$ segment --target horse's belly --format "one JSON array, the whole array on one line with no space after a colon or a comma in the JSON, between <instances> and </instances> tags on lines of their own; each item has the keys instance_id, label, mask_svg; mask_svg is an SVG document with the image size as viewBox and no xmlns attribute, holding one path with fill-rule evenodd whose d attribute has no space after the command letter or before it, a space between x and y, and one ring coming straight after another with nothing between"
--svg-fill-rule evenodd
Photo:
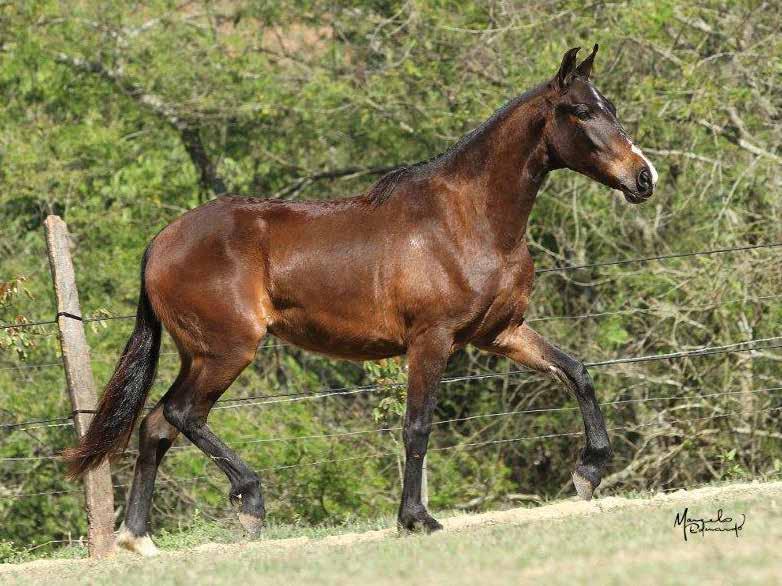
<instances>
[{"instance_id":1,"label":"horse's belly","mask_svg":"<svg viewBox=\"0 0 782 586\"><path fill-rule=\"evenodd\" d=\"M320 312L298 308L289 308L277 312L273 322L269 326L269 332L287 342L307 350L344 359L357 360L367 360L380 359L403 354L406 349L400 332L391 327L379 314L372 317L364 315L357 319L342 319L328 312Z\"/></svg>"}]
</instances>

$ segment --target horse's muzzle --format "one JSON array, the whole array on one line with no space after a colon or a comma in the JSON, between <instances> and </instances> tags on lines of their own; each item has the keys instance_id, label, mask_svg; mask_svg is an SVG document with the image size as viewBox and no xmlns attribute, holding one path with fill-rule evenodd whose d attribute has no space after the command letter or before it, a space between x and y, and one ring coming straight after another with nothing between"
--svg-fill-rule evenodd
<instances>
[{"instance_id":1,"label":"horse's muzzle","mask_svg":"<svg viewBox=\"0 0 782 586\"><path fill-rule=\"evenodd\" d=\"M639 173L636 180L637 188L639 195L649 198L653 192L654 186L650 170L645 166Z\"/></svg>"},{"instance_id":2,"label":"horse's muzzle","mask_svg":"<svg viewBox=\"0 0 782 586\"><path fill-rule=\"evenodd\" d=\"M634 188L623 187L622 190L626 199L629 203L638 204L644 202L652 196L654 191L654 182L652 173L648 167L644 166L639 172L635 179L635 184Z\"/></svg>"}]
</instances>

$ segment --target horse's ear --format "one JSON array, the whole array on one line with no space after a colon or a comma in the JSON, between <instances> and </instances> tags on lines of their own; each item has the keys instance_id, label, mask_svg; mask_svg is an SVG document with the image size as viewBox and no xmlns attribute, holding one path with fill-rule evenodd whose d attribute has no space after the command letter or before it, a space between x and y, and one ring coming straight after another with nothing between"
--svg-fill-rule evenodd
<instances>
[{"instance_id":1,"label":"horse's ear","mask_svg":"<svg viewBox=\"0 0 782 586\"><path fill-rule=\"evenodd\" d=\"M599 47L596 43L591 53L576 69L576 74L586 79L590 78L595 56Z\"/></svg>"},{"instance_id":2,"label":"horse's ear","mask_svg":"<svg viewBox=\"0 0 782 586\"><path fill-rule=\"evenodd\" d=\"M575 47L567 51L563 57L559 70L554 80L556 85L560 91L565 91L568 87L572 78L576 63L576 56L581 47Z\"/></svg>"}]
</instances>

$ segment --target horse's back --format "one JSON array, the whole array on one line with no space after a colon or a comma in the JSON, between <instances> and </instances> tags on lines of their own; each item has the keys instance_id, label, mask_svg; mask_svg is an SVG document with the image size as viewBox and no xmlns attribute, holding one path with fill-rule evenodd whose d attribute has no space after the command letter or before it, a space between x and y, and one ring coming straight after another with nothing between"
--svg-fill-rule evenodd
<instances>
[{"instance_id":1,"label":"horse's back","mask_svg":"<svg viewBox=\"0 0 782 586\"><path fill-rule=\"evenodd\" d=\"M375 358L404 353L407 328L399 290L410 240L418 237L418 229L397 206L375 205L367 199L357 198L325 204L281 206L264 211L264 248L268 269L266 286L275 311L270 328L271 332L302 347L328 354L350 358ZM408 266L408 276L414 267Z\"/></svg>"},{"instance_id":2,"label":"horse's back","mask_svg":"<svg viewBox=\"0 0 782 586\"><path fill-rule=\"evenodd\" d=\"M500 285L501 267L492 256L477 258L481 249L465 250L442 222L442 204L424 193L417 197L392 198L378 205L363 197L324 202L292 202L230 197L219 198L181 216L156 236L146 274L152 302L168 329L192 330L226 327L229 323L255 337L263 329L304 348L347 358L375 358L405 353L407 340L418 331L436 324L470 332L476 329L495 298L488 293ZM259 325L255 330L243 324L250 321Z\"/></svg>"},{"instance_id":3,"label":"horse's back","mask_svg":"<svg viewBox=\"0 0 782 586\"><path fill-rule=\"evenodd\" d=\"M199 338L199 332L230 328L252 337L265 329L303 347L327 353L330 347L341 348L340 354L355 358L397 354L404 351L400 325L391 317L387 267L381 262L393 245L393 227L365 201L358 198L328 202L289 202L224 196L185 213L162 230L154 240L146 270L146 285L154 309L170 333L196 349L209 343ZM259 328L248 328L249 322L257 323Z\"/></svg>"}]
</instances>

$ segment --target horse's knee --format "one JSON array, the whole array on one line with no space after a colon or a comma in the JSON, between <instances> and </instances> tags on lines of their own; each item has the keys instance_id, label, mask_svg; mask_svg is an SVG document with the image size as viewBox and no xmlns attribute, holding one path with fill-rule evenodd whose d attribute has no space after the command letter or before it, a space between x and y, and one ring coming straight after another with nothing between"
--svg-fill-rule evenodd
<instances>
[{"instance_id":1,"label":"horse's knee","mask_svg":"<svg viewBox=\"0 0 782 586\"><path fill-rule=\"evenodd\" d=\"M426 422L416 419L405 423L403 430L403 437L409 452L413 452L415 456L420 456L425 452L432 426L431 422Z\"/></svg>"}]
</instances>

